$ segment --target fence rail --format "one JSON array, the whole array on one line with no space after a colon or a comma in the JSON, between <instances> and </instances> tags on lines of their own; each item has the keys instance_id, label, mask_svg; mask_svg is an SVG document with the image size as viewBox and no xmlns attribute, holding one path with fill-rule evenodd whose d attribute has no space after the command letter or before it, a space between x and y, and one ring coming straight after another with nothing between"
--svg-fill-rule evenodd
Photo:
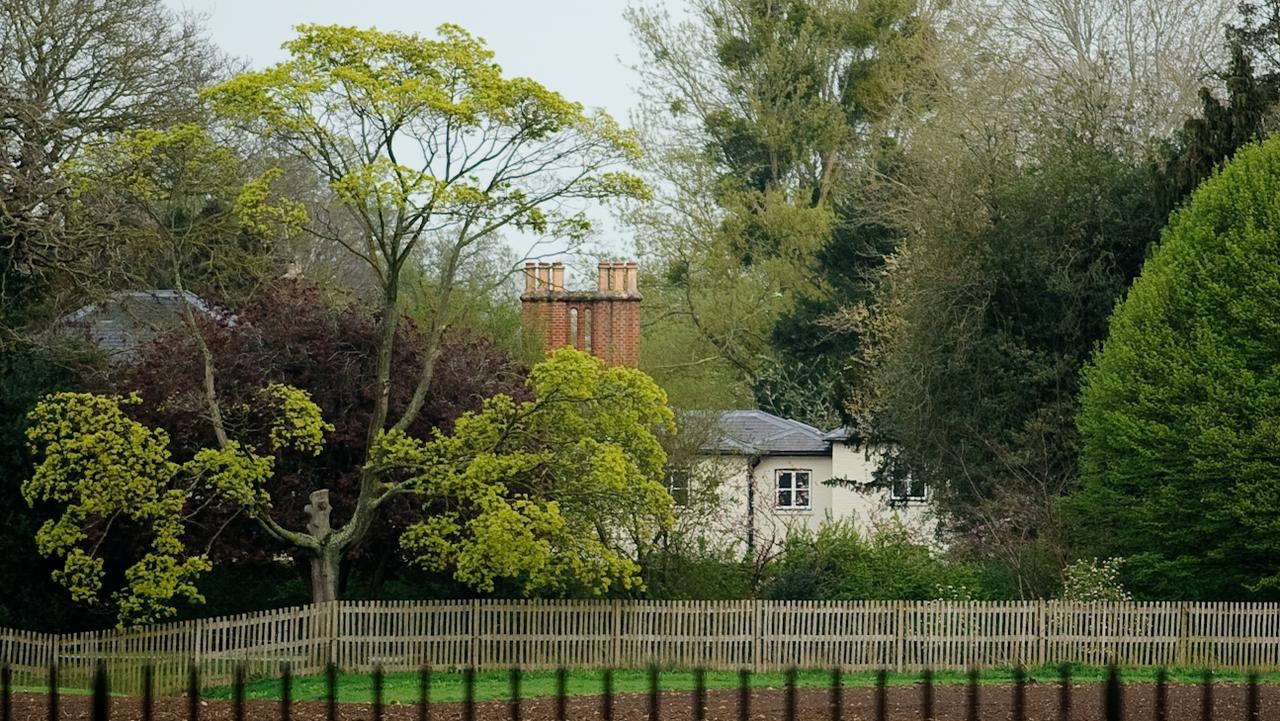
<instances>
[{"instance_id":1,"label":"fence rail","mask_svg":"<svg viewBox=\"0 0 1280 721\"><path fill-rule=\"evenodd\" d=\"M528 601L476 600L432 602L338 602L121 630L55 635L0 629L0 661L12 666L15 684L43 685L51 664L57 664L63 686L87 688L100 661L123 691L142 687L144 666L151 664L158 689L183 688L191 660L198 663L207 682L226 684L238 663L254 674L274 672L284 662L297 674L320 673L329 662L344 670L412 670L420 667L498 669L661 667L777 671L793 667L825 667L856 671L886 668L904 671L983 668L1073 663L1095 666L1174 667L1266 672L1280 670L1280 604L1073 603L1047 601L999 603L954 602L582 601Z\"/></svg>"}]
</instances>

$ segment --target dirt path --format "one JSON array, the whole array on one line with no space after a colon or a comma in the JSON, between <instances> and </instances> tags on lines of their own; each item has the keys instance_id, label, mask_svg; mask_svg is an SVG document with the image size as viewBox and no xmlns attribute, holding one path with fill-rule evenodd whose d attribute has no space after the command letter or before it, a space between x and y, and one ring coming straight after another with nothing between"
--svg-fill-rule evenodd
<instances>
[{"instance_id":1,"label":"dirt path","mask_svg":"<svg viewBox=\"0 0 1280 721\"><path fill-rule=\"evenodd\" d=\"M1220 683L1215 689L1213 718L1220 721L1246 721L1245 687ZM1027 686L1027 721L1058 721L1058 686L1034 684ZM1192 686L1169 686L1169 721L1197 721L1201 714L1200 688ZM889 719L893 721L920 721L921 688L917 686L889 688ZM1102 721L1102 688L1098 685L1074 686L1070 721ZM980 690L981 721L1008 721L1011 717L1012 688L984 685ZM934 689L937 721L964 721L967 690L961 686L939 686ZM1124 689L1125 721L1150 721L1153 717L1153 686L1133 683ZM797 718L801 721L822 721L830 718L830 693L822 689L797 690ZM843 689L843 721L872 721L876 702L873 689ZM757 721L784 721L785 692L771 689L752 692L751 717ZM736 721L739 717L736 690L707 691L706 721ZM47 702L43 695L17 694L13 698L14 721L48 721ZM614 697L615 721L644 721L647 717L648 697L634 694ZM661 716L664 721L684 721L692 718L691 694L669 693L661 696ZM568 718L576 720L602 720L601 698L581 696L569 699ZM554 721L555 699L526 699L521 706L521 721ZM184 698L162 698L156 702L154 721L187 721L187 704ZM61 698L59 721L88 721L90 700L84 696ZM245 705L248 721L278 721L282 715L279 702L253 700ZM507 721L512 715L507 701L477 703L476 721ZM1261 719L1280 721L1280 687L1261 687ZM322 702L293 703L290 721L325 721L326 707ZM198 721L232 721L231 706L227 701L202 702ZM110 718L114 721L134 721L141 718L136 699L113 699ZM462 711L460 704L433 704L430 708L430 721L461 721ZM339 706L339 718L345 721L372 721L372 709L367 705L349 704ZM384 708L385 721L418 721L416 706L390 705Z\"/></svg>"}]
</instances>

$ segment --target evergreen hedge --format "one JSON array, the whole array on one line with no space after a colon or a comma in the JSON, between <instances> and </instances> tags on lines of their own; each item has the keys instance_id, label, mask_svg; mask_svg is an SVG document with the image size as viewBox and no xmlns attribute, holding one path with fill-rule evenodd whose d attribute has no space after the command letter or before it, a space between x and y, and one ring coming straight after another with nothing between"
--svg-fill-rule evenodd
<instances>
[{"instance_id":1,"label":"evergreen hedge","mask_svg":"<svg viewBox=\"0 0 1280 721\"><path fill-rule=\"evenodd\" d=\"M1280 348L1280 139L1245 147L1220 172L1202 184L1170 220L1143 271L1111 318L1108 338L1085 370L1078 426L1082 437L1081 490L1070 499L1081 554L1126 556L1126 584L1140 598L1215 600L1280 598Z\"/></svg>"}]
</instances>

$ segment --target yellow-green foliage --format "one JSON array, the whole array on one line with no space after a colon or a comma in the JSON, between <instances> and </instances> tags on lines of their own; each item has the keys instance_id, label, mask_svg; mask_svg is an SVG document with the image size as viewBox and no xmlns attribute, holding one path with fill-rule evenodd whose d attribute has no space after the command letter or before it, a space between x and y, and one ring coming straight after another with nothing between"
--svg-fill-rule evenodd
<instances>
[{"instance_id":1,"label":"yellow-green foliage","mask_svg":"<svg viewBox=\"0 0 1280 721\"><path fill-rule=\"evenodd\" d=\"M39 549L45 555L62 557L65 565L53 575L80 602L99 602L104 578L103 560L96 554L101 538L118 518L126 518L150 529L152 541L144 556L126 571L126 587L112 594L119 604L121 621L148 622L170 615L174 599L202 600L192 581L210 566L205 556L187 556L181 538L185 491L173 488L172 481L179 468L170 458L167 435L162 430L150 429L127 417L121 406L139 403L137 397L122 398L63 392L42 400L30 414L29 440L39 462L33 477L23 485L23 495L29 504L51 501L64 506L61 517L45 522L35 537Z\"/></svg>"},{"instance_id":2,"label":"yellow-green foliage","mask_svg":"<svg viewBox=\"0 0 1280 721\"><path fill-rule=\"evenodd\" d=\"M597 594L640 586L639 569L628 551L670 524L672 502L662 482L665 454L654 433L675 428L665 394L647 375L629 368L606 368L598 358L569 348L556 351L532 370L529 383L535 398L522 404L500 395L488 400L480 411L461 416L451 434L437 433L425 442L395 432L383 436L371 456L370 469L419 492L428 509L446 509L411 527L402 538L402 545L425 569L451 570L457 579L481 590L492 590L498 578L520 582L528 593L588 592Z\"/></svg>"},{"instance_id":3,"label":"yellow-green foliage","mask_svg":"<svg viewBox=\"0 0 1280 721\"><path fill-rule=\"evenodd\" d=\"M288 448L314 456L323 449L325 433L333 432L335 427L323 420L320 409L312 400L308 392L280 383L271 383L263 391L277 411L270 433L272 448L277 451Z\"/></svg>"},{"instance_id":4,"label":"yellow-green foliage","mask_svg":"<svg viewBox=\"0 0 1280 721\"><path fill-rule=\"evenodd\" d=\"M506 78L484 42L455 25L440 25L436 38L342 26L300 25L297 37L285 44L290 59L268 69L242 73L205 93L217 113L256 133L286 141L309 159L344 203L362 217L399 218L402 225L375 228L378 233L413 236L422 217L485 218L468 232L484 234L487 227L511 224L536 232L571 236L585 233L586 217L549 200L556 198L644 197L645 185L633 174L602 171L605 164L639 157L638 140L605 113L585 113L584 108L528 78ZM575 169L555 183L539 183L566 168Z\"/></svg>"},{"instance_id":5,"label":"yellow-green foliage","mask_svg":"<svg viewBox=\"0 0 1280 721\"><path fill-rule=\"evenodd\" d=\"M62 514L45 522L35 537L41 554L61 558L64 564L53 576L77 601L97 605L113 604L121 625L153 622L174 615L176 601L202 602L194 581L212 567L206 555L190 553L183 542L185 516L192 494L206 495L206 490L253 513L269 506L270 499L263 487L271 477L275 459L255 454L253 448L232 440L223 448L201 450L185 463L174 463L165 431L149 428L127 416L125 408L140 402L137 396L122 397L62 392L45 398L30 412L27 437L37 463L33 476L21 486L27 504L53 504ZM324 432L331 430L305 391L273 383L265 392L278 408L270 436L275 450L290 448L313 454L320 452ZM109 534L127 523L150 541L144 553L123 571L123 586L105 594L106 569L100 551L111 542Z\"/></svg>"},{"instance_id":6,"label":"yellow-green foliage","mask_svg":"<svg viewBox=\"0 0 1280 721\"><path fill-rule=\"evenodd\" d=\"M264 239L293 235L307 221L303 204L280 196L272 187L282 173L274 168L255 178L244 177L237 152L217 142L201 125L177 124L163 129L143 129L132 134L94 142L76 164L67 169L74 184L74 198L82 202L108 195L115 199L115 212L139 211L153 223L163 226L183 225L183 236L192 236L191 219L208 215L209 206L224 203L233 210L232 218L240 227ZM220 218L209 221L208 233L229 233ZM93 212L101 212L101 206L93 205Z\"/></svg>"}]
</instances>

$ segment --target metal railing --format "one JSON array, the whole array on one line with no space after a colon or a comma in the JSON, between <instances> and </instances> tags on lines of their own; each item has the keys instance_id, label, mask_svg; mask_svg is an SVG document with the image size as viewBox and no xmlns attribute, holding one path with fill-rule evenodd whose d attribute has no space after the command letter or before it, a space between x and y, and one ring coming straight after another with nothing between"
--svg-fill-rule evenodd
<instances>
[{"instance_id":1,"label":"metal railing","mask_svg":"<svg viewBox=\"0 0 1280 721\"><path fill-rule=\"evenodd\" d=\"M665 710L663 701L680 692L662 691L660 668L648 668L644 715L646 721L707 721L708 703L705 670L695 669L688 714ZM800 713L796 668L786 671L780 721L796 721L799 717L846 721L848 707L842 670L830 669L825 711ZM99 663L93 674L88 716L91 721L109 721L112 713L111 688L108 667ZM1106 721L1123 721L1125 686L1117 667L1111 666L1102 684L1102 718ZM274 714L253 713L254 719L294 719L294 675L286 664L279 669L278 711ZM744 668L738 672L736 702L732 716L718 715L719 719L758 720L762 715L753 712L752 672ZM446 705L450 716L472 721L477 719L476 670L470 667L462 671L463 701ZM938 718L934 674L927 670L918 677L918 707L909 713L909 718L934 721ZM1015 668L1008 697L1008 717L1013 721L1028 721L1027 675L1024 670ZM199 665L190 663L185 694L187 721L199 721L204 703ZM232 675L229 704L232 721L246 721L246 667L237 665ZM1152 687L1152 721L1169 721L1171 710L1168 675L1160 670ZM590 714L604 721L615 721L618 695L614 691L613 670L602 671L598 713ZM964 719L978 721L984 708L983 695L977 670L968 673L963 705ZM513 668L508 671L509 689L507 716L511 721L526 720L521 669ZM1074 689L1069 665L1060 668L1056 698L1057 719L1072 719ZM330 664L324 670L325 688L324 704L326 721L340 721L338 696L340 679L336 665ZM424 667L417 672L418 697L414 705L418 721L432 719L432 671ZM141 721L155 719L157 698L152 667L146 666L143 673L142 691L137 700ZM553 721L571 721L567 668L556 670ZM50 666L44 695L48 721L58 721L66 716L60 706L59 668ZM875 674L873 716L876 721L891 721L887 670ZM1197 717L1202 721L1215 720L1215 684L1211 672L1206 671L1200 684ZM372 721L385 721L384 671L376 666L370 673L372 702L368 706ZM0 721L18 721L14 715L12 673L8 666L0 667ZM1247 675L1242 721L1260 721L1259 677L1255 674ZM1187 716L1184 700L1180 716Z\"/></svg>"}]
</instances>

